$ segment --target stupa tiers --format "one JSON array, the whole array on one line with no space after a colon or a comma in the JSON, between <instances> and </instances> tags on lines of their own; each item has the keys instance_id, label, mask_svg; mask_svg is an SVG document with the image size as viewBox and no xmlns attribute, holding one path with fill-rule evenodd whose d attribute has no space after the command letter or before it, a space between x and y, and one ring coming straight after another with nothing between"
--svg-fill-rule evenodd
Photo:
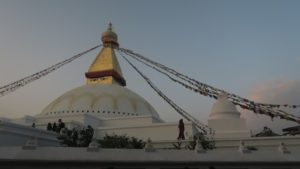
<instances>
[{"instance_id":1,"label":"stupa tiers","mask_svg":"<svg viewBox=\"0 0 300 169\"><path fill-rule=\"evenodd\" d=\"M228 100L226 95L225 94L221 94L218 98L218 100L213 104L211 112L209 118L208 122L208 126L214 129L215 133L214 138L218 139L221 138L221 139L226 138L248 138L252 135L246 124L246 120L240 117L241 113L239 112L234 104Z\"/></svg>"}]
</instances>

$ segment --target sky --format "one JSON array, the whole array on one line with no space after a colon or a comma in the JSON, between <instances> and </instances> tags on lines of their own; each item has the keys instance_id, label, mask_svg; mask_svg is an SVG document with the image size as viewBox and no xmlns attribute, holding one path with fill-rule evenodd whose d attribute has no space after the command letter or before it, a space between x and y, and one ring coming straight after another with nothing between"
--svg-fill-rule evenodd
<instances>
[{"instance_id":1,"label":"sky","mask_svg":"<svg viewBox=\"0 0 300 169\"><path fill-rule=\"evenodd\" d=\"M300 22L300 1L293 0L163 0L50 0L0 0L0 87L36 72L101 43L101 33L107 29L108 23L112 22L114 30L118 35L121 47L130 49L202 82L255 101L277 104L300 104L300 46L300 36L299 32ZM97 49L54 72L10 94L0 98L0 117L17 118L26 115L34 115L39 113L52 101L64 93L74 88L85 84L84 74L100 49ZM135 63L164 93L185 110L206 124L214 100L194 93L170 81L166 78L140 64ZM181 117L151 89L146 83L120 56L119 60L128 87L149 101L165 121L177 121ZM281 128L297 124L283 120L272 120L268 117L241 110L242 117L246 119L248 127L255 133L262 130L263 126L267 126L279 133ZM296 110L291 112L300 116L300 110Z\"/></svg>"}]
</instances>

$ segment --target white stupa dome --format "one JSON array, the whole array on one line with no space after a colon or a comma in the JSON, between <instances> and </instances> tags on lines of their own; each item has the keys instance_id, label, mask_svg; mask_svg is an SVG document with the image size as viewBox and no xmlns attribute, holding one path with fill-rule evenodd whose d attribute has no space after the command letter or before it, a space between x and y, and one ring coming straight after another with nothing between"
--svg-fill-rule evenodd
<instances>
[{"instance_id":1,"label":"white stupa dome","mask_svg":"<svg viewBox=\"0 0 300 169\"><path fill-rule=\"evenodd\" d=\"M213 104L210 115L210 119L219 119L236 118L240 118L240 112L239 112L234 104L228 100L226 95L221 94L218 98L218 100Z\"/></svg>"},{"instance_id":2,"label":"white stupa dome","mask_svg":"<svg viewBox=\"0 0 300 169\"><path fill-rule=\"evenodd\" d=\"M52 102L38 115L39 117L43 116L50 117L48 116L71 115L80 113L82 114L86 113L94 115L101 118L112 117L140 116L149 115L157 119L160 119L159 115L153 107L143 98L132 91L126 88L119 85L113 84L92 84L88 85L84 85L69 91L59 97Z\"/></svg>"},{"instance_id":3,"label":"white stupa dome","mask_svg":"<svg viewBox=\"0 0 300 169\"><path fill-rule=\"evenodd\" d=\"M143 98L137 94L125 87L126 86L126 82L114 51L114 47L118 47L117 34L112 29L112 24L109 24L108 30L103 33L102 36L103 47L94 60L89 69L85 74L87 80L86 85L76 88L65 93L49 104L37 117L58 117L68 115L72 116L80 113L83 114L91 114L100 118L122 117L135 116L151 116L159 121L162 121L155 109Z\"/></svg>"}]
</instances>

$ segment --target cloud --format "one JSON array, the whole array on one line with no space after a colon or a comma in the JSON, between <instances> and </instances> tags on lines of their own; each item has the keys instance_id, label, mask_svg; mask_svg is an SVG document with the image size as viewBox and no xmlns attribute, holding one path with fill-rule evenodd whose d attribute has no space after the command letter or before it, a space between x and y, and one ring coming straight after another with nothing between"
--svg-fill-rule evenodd
<instances>
[{"instance_id":1,"label":"cloud","mask_svg":"<svg viewBox=\"0 0 300 169\"><path fill-rule=\"evenodd\" d=\"M300 104L300 81L292 80L279 79L277 80L269 81L261 84L255 85L250 91L248 98L256 102L275 104ZM276 132L281 133L281 129L284 128L297 125L297 123L284 120L280 119L274 119L272 122L271 118L263 115L258 115L248 111L242 111L242 116L247 119L248 127L252 129L254 133L260 132L265 125L271 128ZM300 108L294 110L292 109L284 109L288 112L298 116L300 116Z\"/></svg>"},{"instance_id":2,"label":"cloud","mask_svg":"<svg viewBox=\"0 0 300 169\"><path fill-rule=\"evenodd\" d=\"M284 80L275 80L273 81L267 82L263 84L257 85L251 90L249 97L253 100L257 102L271 102L275 104L283 104L287 103L292 104L299 104L300 94L300 81Z\"/></svg>"}]
</instances>

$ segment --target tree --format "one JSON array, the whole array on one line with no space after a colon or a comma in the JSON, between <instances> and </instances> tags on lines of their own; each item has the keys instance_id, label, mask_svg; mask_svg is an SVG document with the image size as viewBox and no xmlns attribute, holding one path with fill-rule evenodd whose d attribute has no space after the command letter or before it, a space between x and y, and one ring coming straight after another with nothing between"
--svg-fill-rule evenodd
<instances>
[{"instance_id":1,"label":"tree","mask_svg":"<svg viewBox=\"0 0 300 169\"><path fill-rule=\"evenodd\" d=\"M66 128L62 129L61 134L57 137L59 141L60 139L60 144L63 145L71 147L87 147L90 143L92 140L94 131L92 127L88 125L89 126L85 129L75 130L77 129L69 130Z\"/></svg>"},{"instance_id":2,"label":"tree","mask_svg":"<svg viewBox=\"0 0 300 169\"><path fill-rule=\"evenodd\" d=\"M265 126L264 126L263 130L255 135L255 137L268 137L275 136L279 136L279 134L273 132L269 127Z\"/></svg>"},{"instance_id":3,"label":"tree","mask_svg":"<svg viewBox=\"0 0 300 169\"><path fill-rule=\"evenodd\" d=\"M102 139L98 141L101 147L106 148L117 148L134 149L140 149L144 148L145 144L146 143L142 140L135 137L131 137L124 135L121 136L117 135L113 134L115 135L104 135L106 136Z\"/></svg>"}]
</instances>

